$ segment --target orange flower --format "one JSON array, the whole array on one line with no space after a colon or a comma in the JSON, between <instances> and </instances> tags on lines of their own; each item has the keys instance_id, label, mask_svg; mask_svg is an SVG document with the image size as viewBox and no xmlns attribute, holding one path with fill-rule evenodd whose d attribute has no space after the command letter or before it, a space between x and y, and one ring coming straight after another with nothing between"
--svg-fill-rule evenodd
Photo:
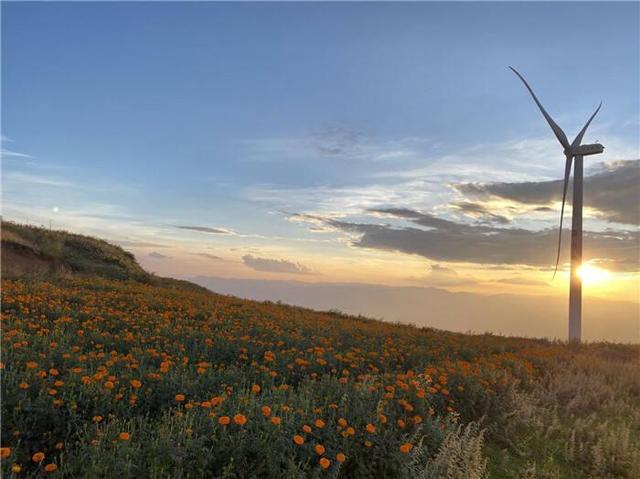
<instances>
[{"instance_id":1,"label":"orange flower","mask_svg":"<svg viewBox=\"0 0 640 479\"><path fill-rule=\"evenodd\" d=\"M235 424L242 426L242 425L246 424L247 420L246 416L245 416L241 414L236 414L233 419Z\"/></svg>"},{"instance_id":2,"label":"orange flower","mask_svg":"<svg viewBox=\"0 0 640 479\"><path fill-rule=\"evenodd\" d=\"M347 420L343 418L339 418L338 420L338 424L342 427L346 427L348 424Z\"/></svg>"},{"instance_id":3,"label":"orange flower","mask_svg":"<svg viewBox=\"0 0 640 479\"><path fill-rule=\"evenodd\" d=\"M324 469L328 469L330 467L331 461L328 459L324 457L322 457L319 461L320 466Z\"/></svg>"},{"instance_id":4,"label":"orange flower","mask_svg":"<svg viewBox=\"0 0 640 479\"><path fill-rule=\"evenodd\" d=\"M110 390L114 388L114 383L111 381L107 381L104 383L104 387L107 389L111 389Z\"/></svg>"},{"instance_id":5,"label":"orange flower","mask_svg":"<svg viewBox=\"0 0 640 479\"><path fill-rule=\"evenodd\" d=\"M25 382L21 382L19 385L19 388L24 390L29 388L29 384Z\"/></svg>"},{"instance_id":6,"label":"orange flower","mask_svg":"<svg viewBox=\"0 0 640 479\"><path fill-rule=\"evenodd\" d=\"M11 454L11 448L7 447L3 447L1 448L0 449L0 458L2 458L4 459L10 456Z\"/></svg>"},{"instance_id":7,"label":"orange flower","mask_svg":"<svg viewBox=\"0 0 640 479\"><path fill-rule=\"evenodd\" d=\"M185 401L185 396L182 394L177 394L175 397L175 399L177 402L181 402Z\"/></svg>"},{"instance_id":8,"label":"orange flower","mask_svg":"<svg viewBox=\"0 0 640 479\"><path fill-rule=\"evenodd\" d=\"M351 435L351 436L355 435L355 429L352 427L348 427L346 431L345 431L347 435Z\"/></svg>"},{"instance_id":9,"label":"orange flower","mask_svg":"<svg viewBox=\"0 0 640 479\"><path fill-rule=\"evenodd\" d=\"M319 444L318 444L314 447L314 451L319 455L323 455L325 452L325 448L323 445Z\"/></svg>"},{"instance_id":10,"label":"orange flower","mask_svg":"<svg viewBox=\"0 0 640 479\"><path fill-rule=\"evenodd\" d=\"M372 433L372 434L376 432L376 428L373 424L369 423L366 426L366 428L367 432Z\"/></svg>"},{"instance_id":11,"label":"orange flower","mask_svg":"<svg viewBox=\"0 0 640 479\"><path fill-rule=\"evenodd\" d=\"M53 472L57 470L57 465L53 463L52 463L45 465L44 470L47 472Z\"/></svg>"},{"instance_id":12,"label":"orange flower","mask_svg":"<svg viewBox=\"0 0 640 479\"><path fill-rule=\"evenodd\" d=\"M261 411L262 413L265 417L269 417L271 414L271 409L269 406L265 405L261 407Z\"/></svg>"},{"instance_id":13,"label":"orange flower","mask_svg":"<svg viewBox=\"0 0 640 479\"><path fill-rule=\"evenodd\" d=\"M406 424L404 420L400 419L398 419L397 422L398 427L402 429L405 428Z\"/></svg>"},{"instance_id":14,"label":"orange flower","mask_svg":"<svg viewBox=\"0 0 640 479\"><path fill-rule=\"evenodd\" d=\"M303 437L299 435L294 435L293 438L294 443L298 445L302 445L305 442Z\"/></svg>"},{"instance_id":15,"label":"orange flower","mask_svg":"<svg viewBox=\"0 0 640 479\"><path fill-rule=\"evenodd\" d=\"M317 419L314 424L315 424L316 427L321 429L325 427L325 422L323 420L319 419Z\"/></svg>"},{"instance_id":16,"label":"orange flower","mask_svg":"<svg viewBox=\"0 0 640 479\"><path fill-rule=\"evenodd\" d=\"M61 442L57 442L59 443L56 443L54 447L56 448L54 449L60 450L64 449L64 444Z\"/></svg>"},{"instance_id":17,"label":"orange flower","mask_svg":"<svg viewBox=\"0 0 640 479\"><path fill-rule=\"evenodd\" d=\"M92 421L96 423L101 422L103 419L103 417L99 415L95 415L97 416L93 416Z\"/></svg>"},{"instance_id":18,"label":"orange flower","mask_svg":"<svg viewBox=\"0 0 640 479\"><path fill-rule=\"evenodd\" d=\"M336 456L336 459L337 461L342 463L346 461L346 455L342 453L338 453Z\"/></svg>"},{"instance_id":19,"label":"orange flower","mask_svg":"<svg viewBox=\"0 0 640 479\"><path fill-rule=\"evenodd\" d=\"M256 384L253 384L251 388L251 392L255 394L258 394L261 390L261 389L260 385Z\"/></svg>"},{"instance_id":20,"label":"orange flower","mask_svg":"<svg viewBox=\"0 0 640 479\"><path fill-rule=\"evenodd\" d=\"M138 379L134 379L130 381L131 386L136 389L138 389L142 387L142 385L141 381L137 380Z\"/></svg>"},{"instance_id":21,"label":"orange flower","mask_svg":"<svg viewBox=\"0 0 640 479\"><path fill-rule=\"evenodd\" d=\"M218 423L221 425L226 425L230 424L231 420L228 416L222 416L218 419Z\"/></svg>"},{"instance_id":22,"label":"orange flower","mask_svg":"<svg viewBox=\"0 0 640 479\"><path fill-rule=\"evenodd\" d=\"M42 452L36 452L32 457L32 461L36 463L40 463L45 458L45 454Z\"/></svg>"},{"instance_id":23,"label":"orange flower","mask_svg":"<svg viewBox=\"0 0 640 479\"><path fill-rule=\"evenodd\" d=\"M38 363L34 361L30 361L26 363L26 367L29 369L34 369L38 367Z\"/></svg>"},{"instance_id":24,"label":"orange flower","mask_svg":"<svg viewBox=\"0 0 640 479\"><path fill-rule=\"evenodd\" d=\"M126 441L130 439L130 433L126 432L121 432L118 437L120 441Z\"/></svg>"},{"instance_id":25,"label":"orange flower","mask_svg":"<svg viewBox=\"0 0 640 479\"><path fill-rule=\"evenodd\" d=\"M307 433L311 433L312 432L312 428L308 425L303 425L302 430L303 428L303 431Z\"/></svg>"},{"instance_id":26,"label":"orange flower","mask_svg":"<svg viewBox=\"0 0 640 479\"><path fill-rule=\"evenodd\" d=\"M405 454L409 453L413 447L413 445L409 443L405 443L400 446L400 451Z\"/></svg>"},{"instance_id":27,"label":"orange flower","mask_svg":"<svg viewBox=\"0 0 640 479\"><path fill-rule=\"evenodd\" d=\"M271 423L275 425L280 425L281 423L281 418L276 416L275 416L271 418Z\"/></svg>"}]
</instances>

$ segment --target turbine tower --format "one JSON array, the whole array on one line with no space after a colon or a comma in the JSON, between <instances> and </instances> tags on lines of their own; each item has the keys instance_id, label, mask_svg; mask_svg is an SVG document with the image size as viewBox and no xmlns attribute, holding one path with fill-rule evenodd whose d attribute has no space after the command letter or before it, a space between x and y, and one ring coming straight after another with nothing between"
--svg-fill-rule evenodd
<instances>
[{"instance_id":1,"label":"turbine tower","mask_svg":"<svg viewBox=\"0 0 640 479\"><path fill-rule=\"evenodd\" d=\"M582 262L582 218L583 196L583 157L602 153L605 147L599 143L583 145L581 143L584 135L591 122L601 108L602 102L600 104L570 145L566 135L546 111L523 76L512 67L509 67L520 79L524 84L563 148L566 159L562 202L558 240L558 247L555 268L553 278L557 272L560 256L562 232L563 216L569 180L573 161L575 158L575 165L573 187L572 216L571 247L570 289L569 302L569 324L568 337L570 342L581 342L582 315L582 282L578 272Z\"/></svg>"}]
</instances>

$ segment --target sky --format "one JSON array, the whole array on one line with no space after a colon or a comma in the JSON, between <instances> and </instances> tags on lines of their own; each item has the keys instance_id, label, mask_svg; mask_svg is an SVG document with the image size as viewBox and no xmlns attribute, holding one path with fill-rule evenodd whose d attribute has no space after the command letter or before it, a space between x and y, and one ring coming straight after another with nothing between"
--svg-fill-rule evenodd
<instances>
[{"instance_id":1,"label":"sky","mask_svg":"<svg viewBox=\"0 0 640 479\"><path fill-rule=\"evenodd\" d=\"M612 3L26 3L2 2L2 218L100 236L130 249L147 269L175 277L203 276L324 283L364 283L394 286L432 286L456 292L565 296L568 290L568 242L564 242L560 274L552 281L564 166L562 150L523 86L507 65L518 67L571 141L600 101L604 102L584 141L604 143L605 153L585 158L585 296L637 302L640 291L640 193L640 3Z\"/></svg>"}]
</instances>

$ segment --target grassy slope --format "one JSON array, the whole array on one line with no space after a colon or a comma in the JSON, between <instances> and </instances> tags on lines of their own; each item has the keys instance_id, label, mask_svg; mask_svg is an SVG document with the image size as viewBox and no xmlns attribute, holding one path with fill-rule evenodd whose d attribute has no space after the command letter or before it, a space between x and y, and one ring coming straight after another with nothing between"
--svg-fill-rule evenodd
<instances>
[{"instance_id":1,"label":"grassy slope","mask_svg":"<svg viewBox=\"0 0 640 479\"><path fill-rule=\"evenodd\" d=\"M346 415L357 431L353 438L325 436L324 429L307 436L320 435L334 462L330 470L337 477L374 477L386 468L385 477L482 477L511 478L631 478L640 473L640 378L639 347L601 344L573 348L538 340L467 335L387 324L371 320L221 296L183 282L153 277L142 270L131 254L102 240L3 222L3 274L16 279L3 283L3 362L7 362L2 386L3 446L12 446L10 459L39 474L27 457L42 449L71 476L90 467L94 476L117 469L122 477L146 477L137 467L164 475L190 474L195 478L242 464L238 477L250 477L250 470L321 476L315 453L291 447L290 437L320 414L332 428L339 415ZM218 427L197 407L174 419L176 393L185 393L188 404L197 405L213 394L227 398L217 414L247 413L252 430L249 443L241 428ZM114 400L100 379L83 383L69 371L78 359L52 350L49 341L62 351L75 351L93 375L105 366L122 392L129 395L129 378L141 377L143 385L132 404ZM52 409L52 377L39 378L25 364L31 359L59 369L64 400ZM142 441L115 448L99 439L127 429ZM260 425L260 407L268 403L283 420L278 430ZM447 376L446 384L422 399L415 398L429 377ZM168 354L171 371L157 375L157 351ZM120 362L106 361L94 353L96 347L124 355ZM450 420L449 406L464 424L480 423L480 428L460 429ZM103 429L87 426L96 413L111 417ZM339 469L334 458L338 447L347 451L348 461ZM406 440L416 445L410 455L399 454L397 445ZM379 428L373 436L362 429L369 420ZM133 472L119 459L124 453L135 465ZM249 389L252 382L263 385L258 398ZM389 420L383 425L376 416L381 407ZM398 401L405 398L416 410L410 412ZM64 440L65 450L61 455L52 446ZM268 461L264 457L289 457L288 462ZM399 418L408 424L404 430L393 427ZM211 365L198 372L195 364L204 361ZM275 351L274 359L265 359L265 351ZM424 421L419 424L412 419L416 411ZM180 457L190 457L191 471ZM8 478L9 461L2 466ZM71 332L83 328L83 337ZM388 399L388 386L396 390ZM212 337L216 347L206 346ZM22 391L21 381L30 385Z\"/></svg>"},{"instance_id":2,"label":"grassy slope","mask_svg":"<svg viewBox=\"0 0 640 479\"><path fill-rule=\"evenodd\" d=\"M116 280L129 280L154 285L184 289L208 291L204 288L186 281L156 276L145 271L137 262L134 256L120 247L100 239L59 230L49 230L45 228L2 221L1 237L2 241L2 278L24 278L45 279L65 277L97 277Z\"/></svg>"}]
</instances>

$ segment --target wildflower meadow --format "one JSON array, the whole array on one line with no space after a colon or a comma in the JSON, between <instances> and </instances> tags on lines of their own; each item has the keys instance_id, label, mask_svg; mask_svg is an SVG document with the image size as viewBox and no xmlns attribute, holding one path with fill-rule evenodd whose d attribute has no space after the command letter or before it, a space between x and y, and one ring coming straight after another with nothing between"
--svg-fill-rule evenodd
<instances>
[{"instance_id":1,"label":"wildflower meadow","mask_svg":"<svg viewBox=\"0 0 640 479\"><path fill-rule=\"evenodd\" d=\"M50 281L5 279L2 284L2 477L190 477L251 478L268 477L434 477L468 478L493 477L640 477L640 383L637 346L591 345L575 348L540 340L457 334L275 304L252 302L202 291L92 278Z\"/></svg>"}]
</instances>

